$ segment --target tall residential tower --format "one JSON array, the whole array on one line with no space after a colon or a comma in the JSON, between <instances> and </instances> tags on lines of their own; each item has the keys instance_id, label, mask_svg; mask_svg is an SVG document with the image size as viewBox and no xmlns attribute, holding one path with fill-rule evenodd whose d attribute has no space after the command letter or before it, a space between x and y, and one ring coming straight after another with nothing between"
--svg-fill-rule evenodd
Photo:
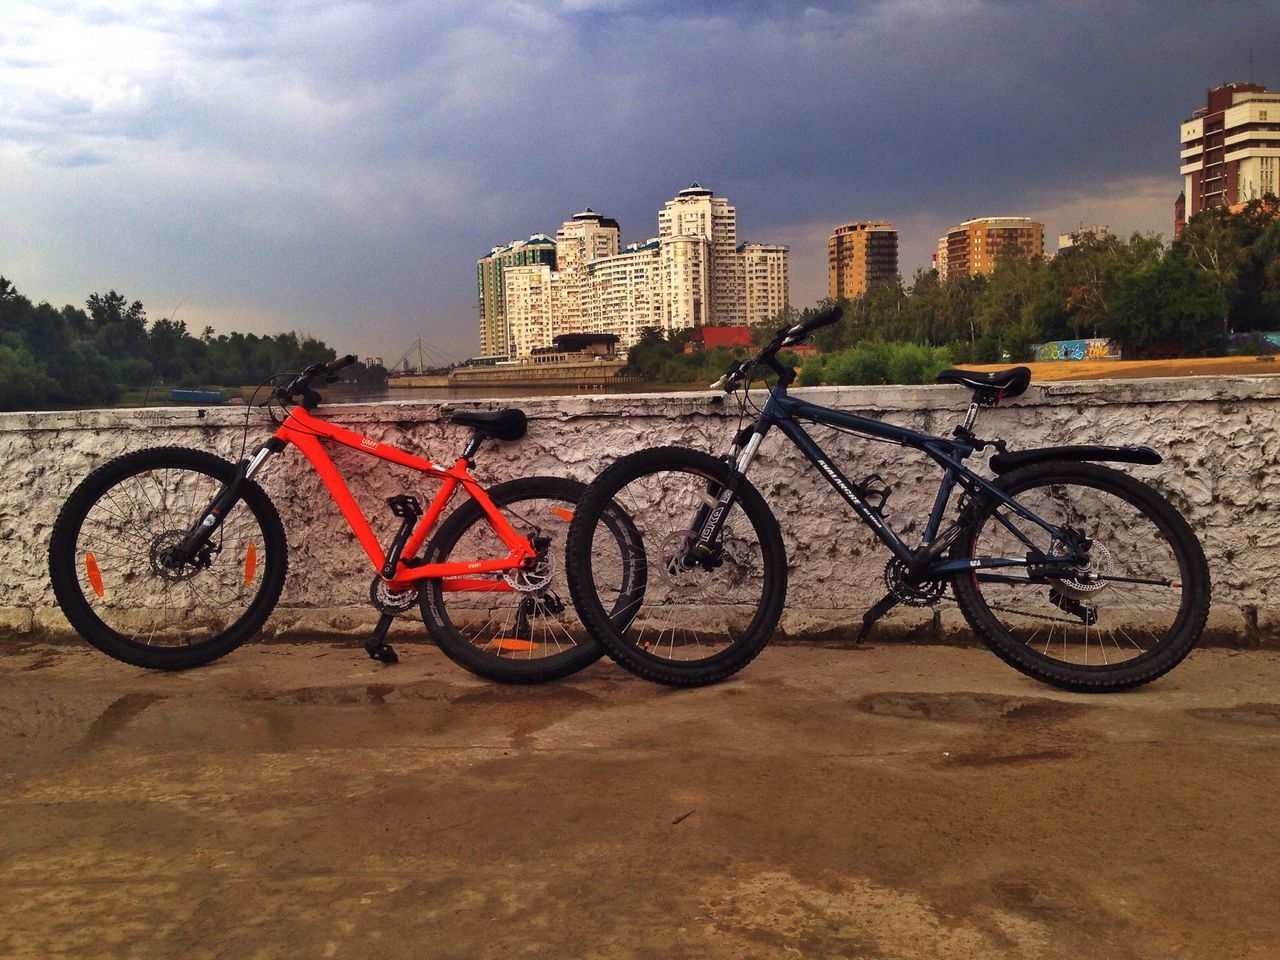
<instances>
[{"instance_id":1,"label":"tall residential tower","mask_svg":"<svg viewBox=\"0 0 1280 960\"><path fill-rule=\"evenodd\" d=\"M990 274L1001 261L1011 259L1032 259L1044 254L1043 224L1026 217L988 217L972 219L950 227L944 237L939 239L937 263L940 280L950 276Z\"/></svg>"},{"instance_id":2,"label":"tall residential tower","mask_svg":"<svg viewBox=\"0 0 1280 960\"><path fill-rule=\"evenodd\" d=\"M506 268L540 264L555 268L556 242L546 234L536 234L524 241L516 241L506 245L492 248L491 252L477 261L477 290L480 319L481 354L487 356L510 356L514 347L506 314L505 274Z\"/></svg>"},{"instance_id":3,"label":"tall residential tower","mask_svg":"<svg viewBox=\"0 0 1280 960\"><path fill-rule=\"evenodd\" d=\"M1265 86L1253 83L1227 83L1208 91L1206 105L1196 110L1180 127L1181 163L1180 171L1184 178L1185 217L1190 218L1205 208L1222 205L1229 206L1280 193L1280 92L1267 92Z\"/></svg>"},{"instance_id":4,"label":"tall residential tower","mask_svg":"<svg viewBox=\"0 0 1280 960\"><path fill-rule=\"evenodd\" d=\"M735 281L741 276L736 259L736 211L724 197L715 197L712 191L696 183L682 190L659 211L659 240L672 251L672 257L664 256L664 268L670 263L669 278L684 276L690 284L701 284L705 278L706 300L696 303L691 299L691 315L685 323L683 315L675 326L697 326L707 323L723 324L744 322L739 288ZM692 286L685 289L670 288L673 294L683 300L686 293L693 299L700 293ZM671 243L682 238L705 241L701 244ZM682 269L700 260L699 267ZM675 315L679 316L684 312L676 308Z\"/></svg>"},{"instance_id":5,"label":"tall residential tower","mask_svg":"<svg viewBox=\"0 0 1280 960\"><path fill-rule=\"evenodd\" d=\"M828 242L828 285L830 298L852 300L864 293L873 283L894 279L898 274L898 234L893 224L887 221L857 221L836 227Z\"/></svg>"}]
</instances>

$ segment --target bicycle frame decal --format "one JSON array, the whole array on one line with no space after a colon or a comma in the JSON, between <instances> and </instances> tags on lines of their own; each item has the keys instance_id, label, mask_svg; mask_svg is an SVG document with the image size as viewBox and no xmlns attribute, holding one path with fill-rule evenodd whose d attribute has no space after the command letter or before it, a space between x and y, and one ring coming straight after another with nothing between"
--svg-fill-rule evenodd
<instances>
[{"instance_id":1,"label":"bicycle frame decal","mask_svg":"<svg viewBox=\"0 0 1280 960\"><path fill-rule=\"evenodd\" d=\"M343 477L323 447L323 441L334 441L358 452L400 465L441 480L441 485L403 547L402 557L415 557L459 487L480 506L495 533L510 552L506 557L409 566L402 558L387 586L395 590L410 589L416 581L431 578L463 578L467 575L516 569L535 553L527 538L516 532L469 471L466 457L461 457L447 470L408 452L311 415L300 406L295 406L273 436L298 448L311 463L375 568L380 570L387 557ZM505 582L489 580L443 579L442 589L468 591L500 591L512 589Z\"/></svg>"}]
</instances>

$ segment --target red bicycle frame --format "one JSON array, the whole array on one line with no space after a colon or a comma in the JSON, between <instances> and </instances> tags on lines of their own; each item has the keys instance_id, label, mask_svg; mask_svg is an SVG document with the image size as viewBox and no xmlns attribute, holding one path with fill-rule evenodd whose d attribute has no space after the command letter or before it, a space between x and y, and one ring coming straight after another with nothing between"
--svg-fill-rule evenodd
<instances>
[{"instance_id":1,"label":"red bicycle frame","mask_svg":"<svg viewBox=\"0 0 1280 960\"><path fill-rule=\"evenodd\" d=\"M339 471L323 447L323 441L333 441L364 454L404 466L441 480L441 485L405 543L392 578L384 578L390 590L412 589L414 582L430 578L442 578L442 589L452 591L503 591L512 589L504 580L470 578L466 575L517 569L537 554L528 539L515 531L470 472L468 458L461 455L449 470L437 466L425 459L316 417L301 406L294 406L273 437L298 448L315 469L377 571L381 571L387 556ZM402 557L415 557L426 541L439 518L459 487L481 507L492 529L509 551L507 557L408 565Z\"/></svg>"}]
</instances>

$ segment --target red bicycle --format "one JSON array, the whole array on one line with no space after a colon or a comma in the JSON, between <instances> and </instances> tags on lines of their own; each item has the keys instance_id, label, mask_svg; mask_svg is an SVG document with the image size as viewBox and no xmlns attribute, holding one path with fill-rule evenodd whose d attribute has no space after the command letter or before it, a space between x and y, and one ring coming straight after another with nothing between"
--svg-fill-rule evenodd
<instances>
[{"instance_id":1,"label":"red bicycle","mask_svg":"<svg viewBox=\"0 0 1280 960\"><path fill-rule=\"evenodd\" d=\"M568 479L538 476L517 479L485 489L471 474L476 453L487 438L514 442L526 433L526 417L519 409L453 413L451 422L472 428L472 436L452 467L446 469L396 447L326 421L313 413L322 400L313 387L357 359L352 356L311 366L271 394L288 410L273 435L237 464L198 450L174 447L152 448L122 456L95 470L72 492L54 524L50 548L50 575L57 602L75 629L98 649L128 664L157 669L183 669L206 664L230 652L259 631L279 599L287 570L287 542L278 511L255 478L270 458L295 445L314 467L376 571L369 600L381 615L365 649L376 661L395 662L398 656L384 638L394 618L418 605L429 634L451 659L480 676L504 682L528 683L560 678L597 660L603 650L581 627L568 604L562 559L568 526L585 485ZM401 524L385 550L324 446L332 442L438 480L440 486L425 508L417 496L402 493L386 501ZM618 609L642 585L643 569L626 569ZM443 512L460 489L468 497L435 530ZM628 539L627 520L619 514L613 529L621 544Z\"/></svg>"}]
</instances>

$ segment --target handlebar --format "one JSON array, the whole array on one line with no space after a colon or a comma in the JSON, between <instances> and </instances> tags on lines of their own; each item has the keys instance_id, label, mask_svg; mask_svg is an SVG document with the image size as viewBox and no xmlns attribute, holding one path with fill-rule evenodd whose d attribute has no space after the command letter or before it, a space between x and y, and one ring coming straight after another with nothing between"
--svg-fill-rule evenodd
<instances>
[{"instance_id":1,"label":"handlebar","mask_svg":"<svg viewBox=\"0 0 1280 960\"><path fill-rule=\"evenodd\" d=\"M329 373L334 373L341 369L356 363L358 359L356 355L350 354L328 362L323 365L325 370Z\"/></svg>"},{"instance_id":2,"label":"handlebar","mask_svg":"<svg viewBox=\"0 0 1280 960\"><path fill-rule=\"evenodd\" d=\"M311 389L312 381L318 377L324 376L331 381L337 379L334 375L340 370L357 362L358 358L354 353L330 361L313 363L286 385L278 387L273 391L272 396L286 401L301 395L303 407L310 409L319 403L320 397Z\"/></svg>"},{"instance_id":3,"label":"handlebar","mask_svg":"<svg viewBox=\"0 0 1280 960\"><path fill-rule=\"evenodd\" d=\"M714 390L722 389L727 393L737 389L746 371L752 367L762 362L776 369L776 363L773 359L782 347L794 345L807 338L813 331L838 322L843 314L843 309L836 305L817 312L797 324L780 328L772 341L752 357L733 363L719 379L709 386Z\"/></svg>"}]
</instances>

